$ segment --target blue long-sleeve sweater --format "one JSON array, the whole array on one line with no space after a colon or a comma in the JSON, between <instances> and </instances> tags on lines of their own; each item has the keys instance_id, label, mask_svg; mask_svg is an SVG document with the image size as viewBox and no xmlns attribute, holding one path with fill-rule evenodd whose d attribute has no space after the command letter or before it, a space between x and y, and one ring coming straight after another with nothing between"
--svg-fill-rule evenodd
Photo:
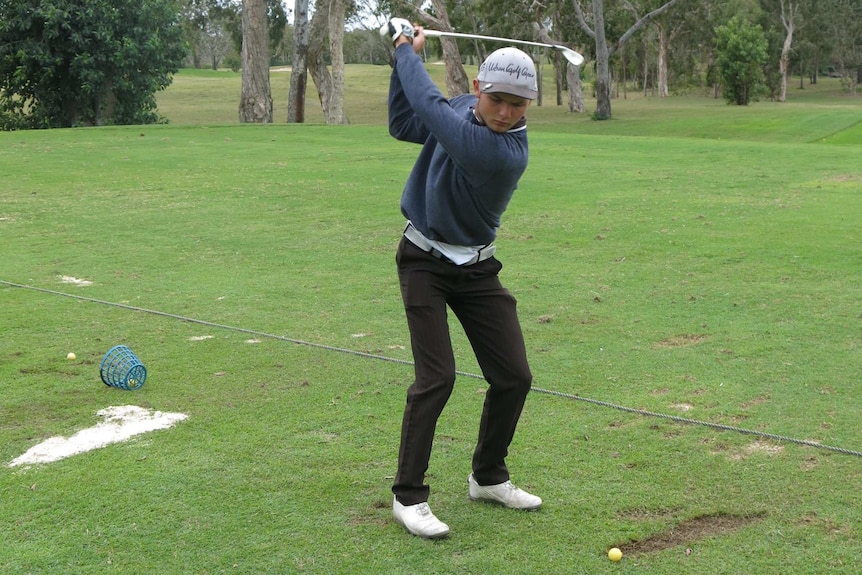
<instances>
[{"instance_id":1,"label":"blue long-sleeve sweater","mask_svg":"<svg viewBox=\"0 0 862 575\"><path fill-rule=\"evenodd\" d=\"M429 77L421 60L409 44L401 44L395 51L396 63L391 76L389 98L389 132L395 139L424 144L402 193L401 211L425 237L450 244L465 246L487 245L493 242L503 214L527 165L528 147L525 123L521 122L507 133L496 133L478 121L473 112L477 98L473 95L463 95L447 100Z\"/></svg>"}]
</instances>

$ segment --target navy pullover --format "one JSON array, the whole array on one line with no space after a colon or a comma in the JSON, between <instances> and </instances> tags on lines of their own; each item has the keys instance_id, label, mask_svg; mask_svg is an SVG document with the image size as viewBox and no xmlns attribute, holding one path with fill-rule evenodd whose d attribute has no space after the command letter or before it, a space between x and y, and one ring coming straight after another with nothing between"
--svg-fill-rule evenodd
<instances>
[{"instance_id":1,"label":"navy pullover","mask_svg":"<svg viewBox=\"0 0 862 575\"><path fill-rule=\"evenodd\" d=\"M473 112L477 99L473 94L457 96L450 101L445 98L427 74L421 60L409 44L401 44L395 51L396 63L391 76L389 99L389 133L396 139L421 144L423 147L404 188L401 200L401 211L425 237L450 244L465 246L487 245L493 242L503 214L527 165L528 149L526 126L523 120L506 133L496 133L478 121Z\"/></svg>"}]
</instances>

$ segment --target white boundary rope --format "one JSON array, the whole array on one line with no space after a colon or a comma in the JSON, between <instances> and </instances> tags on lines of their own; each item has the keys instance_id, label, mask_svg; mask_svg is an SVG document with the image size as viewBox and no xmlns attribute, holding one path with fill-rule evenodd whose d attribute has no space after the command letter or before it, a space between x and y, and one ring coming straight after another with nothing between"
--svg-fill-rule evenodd
<instances>
[{"instance_id":1,"label":"white boundary rope","mask_svg":"<svg viewBox=\"0 0 862 575\"><path fill-rule=\"evenodd\" d=\"M299 345L411 366L415 364L411 361L375 354L309 342L279 335L191 318L169 313L52 290L1 280L0 285L30 290L113 307L160 316L196 324L289 342ZM862 451L821 444L814 441L800 439L733 426L692 419L634 408L580 396L536 387L532 387L533 392L584 402L602 407L606 407L633 414L664 419L679 423L702 426L714 429L756 436L776 441L796 444L853 456L862 457ZM456 370L457 375L483 380L484 376Z\"/></svg>"}]
</instances>

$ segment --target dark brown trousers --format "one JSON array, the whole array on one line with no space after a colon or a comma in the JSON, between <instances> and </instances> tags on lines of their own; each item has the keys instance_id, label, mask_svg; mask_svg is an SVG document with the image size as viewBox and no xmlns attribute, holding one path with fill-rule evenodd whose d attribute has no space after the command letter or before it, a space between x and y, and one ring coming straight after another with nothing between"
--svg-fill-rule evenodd
<instances>
[{"instance_id":1,"label":"dark brown trousers","mask_svg":"<svg viewBox=\"0 0 862 575\"><path fill-rule=\"evenodd\" d=\"M425 482L437 421L454 388L456 371L447 318L447 305L458 318L470 342L484 377L489 385L485 398L472 465L474 477L480 485L492 485L508 481L509 475L505 460L532 381L523 337L516 310L516 300L501 284L497 276L503 265L493 257L470 266L458 266L424 252L405 239L401 239L396 258L401 290L410 334L415 367L415 381L408 389L403 421L397 473L392 490L400 504L411 505L427 501L430 489Z\"/></svg>"}]
</instances>

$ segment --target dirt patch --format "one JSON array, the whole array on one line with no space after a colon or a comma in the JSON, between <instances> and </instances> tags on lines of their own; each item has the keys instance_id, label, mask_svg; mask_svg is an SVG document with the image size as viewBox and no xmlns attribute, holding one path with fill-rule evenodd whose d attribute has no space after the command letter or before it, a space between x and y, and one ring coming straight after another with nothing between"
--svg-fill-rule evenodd
<instances>
[{"instance_id":1,"label":"dirt patch","mask_svg":"<svg viewBox=\"0 0 862 575\"><path fill-rule=\"evenodd\" d=\"M756 454L764 454L768 456L774 456L780 454L784 449L784 447L770 442L757 440L728 455L729 459L734 460L742 460L747 458Z\"/></svg>"},{"instance_id":2,"label":"dirt patch","mask_svg":"<svg viewBox=\"0 0 862 575\"><path fill-rule=\"evenodd\" d=\"M670 407L677 411L682 412L686 412L690 411L695 408L693 405L685 403L678 403L674 404L671 404Z\"/></svg>"},{"instance_id":3,"label":"dirt patch","mask_svg":"<svg viewBox=\"0 0 862 575\"><path fill-rule=\"evenodd\" d=\"M850 536L852 529L850 525L837 523L827 518L820 517L814 512L810 512L801 518L798 524L805 526L813 526L817 527L827 534L831 535Z\"/></svg>"},{"instance_id":4,"label":"dirt patch","mask_svg":"<svg viewBox=\"0 0 862 575\"><path fill-rule=\"evenodd\" d=\"M700 344L706 340L707 336L703 334L683 334L681 335L673 336L660 341L655 344L655 347L667 349L672 348L689 347Z\"/></svg>"},{"instance_id":5,"label":"dirt patch","mask_svg":"<svg viewBox=\"0 0 862 575\"><path fill-rule=\"evenodd\" d=\"M739 403L742 409L748 409L763 403L769 402L772 396L765 394L756 397L746 402Z\"/></svg>"},{"instance_id":6,"label":"dirt patch","mask_svg":"<svg viewBox=\"0 0 862 575\"><path fill-rule=\"evenodd\" d=\"M843 174L841 175L836 175L825 179L825 181L840 182L853 182L862 181L862 175L858 174Z\"/></svg>"},{"instance_id":7,"label":"dirt patch","mask_svg":"<svg viewBox=\"0 0 862 575\"><path fill-rule=\"evenodd\" d=\"M700 540L732 533L752 523L762 520L766 516L762 514L744 516L724 514L706 515L687 520L663 532L643 540L618 545L625 555L631 555L648 553L660 551L680 546L688 546Z\"/></svg>"}]
</instances>

